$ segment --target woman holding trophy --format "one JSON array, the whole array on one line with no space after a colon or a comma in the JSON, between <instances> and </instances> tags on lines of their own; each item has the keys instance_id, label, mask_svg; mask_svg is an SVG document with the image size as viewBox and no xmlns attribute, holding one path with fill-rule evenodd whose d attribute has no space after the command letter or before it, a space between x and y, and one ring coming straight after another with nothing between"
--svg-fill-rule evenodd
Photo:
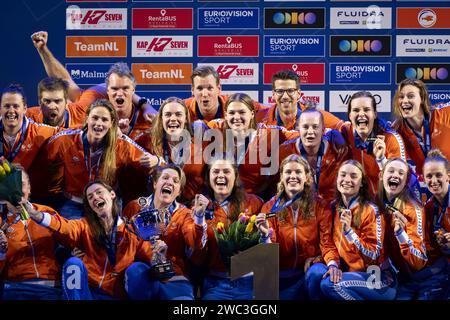
<instances>
[{"instance_id":1,"label":"woman holding trophy","mask_svg":"<svg viewBox=\"0 0 450 320\"><path fill-rule=\"evenodd\" d=\"M87 184L83 191L84 219L68 220L58 215L51 215L46 212L38 211L27 202L25 206L31 218L42 226L51 230L59 242L70 248L83 248L84 255L81 259L77 257L72 257L67 260L63 267L62 285L64 298L71 300L113 299L126 298L125 283L124 278L126 270L136 259L150 264L152 260L152 250L149 243L139 238L127 228L120 215L116 194L111 187L101 180L95 180Z\"/></svg>"},{"instance_id":2,"label":"woman holding trophy","mask_svg":"<svg viewBox=\"0 0 450 320\"><path fill-rule=\"evenodd\" d=\"M203 215L207 204L205 201L196 201L194 208L195 223L191 210L178 203L176 199L187 181L182 168L169 163L166 167L157 167L153 173L152 177L154 193L148 197L142 197L129 203L122 214L130 219L138 235L152 244L155 251L159 252L150 266L139 262L133 264L126 273L128 294L131 299L186 300L194 300L193 289L188 279L188 260L205 244L206 238L204 231Z\"/></svg>"}]
</instances>

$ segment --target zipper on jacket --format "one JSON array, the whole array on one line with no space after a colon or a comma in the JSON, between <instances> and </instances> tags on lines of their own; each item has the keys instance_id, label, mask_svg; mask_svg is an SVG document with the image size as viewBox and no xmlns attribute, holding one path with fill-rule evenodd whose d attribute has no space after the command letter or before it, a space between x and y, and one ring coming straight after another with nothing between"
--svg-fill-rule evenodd
<instances>
[{"instance_id":1,"label":"zipper on jacket","mask_svg":"<svg viewBox=\"0 0 450 320\"><path fill-rule=\"evenodd\" d=\"M25 230L30 244L32 253L34 267L36 274L37 278L40 278L40 275L37 268L36 260L35 256L35 252L31 237L28 230L28 226L27 221L24 221Z\"/></svg>"},{"instance_id":2,"label":"zipper on jacket","mask_svg":"<svg viewBox=\"0 0 450 320\"><path fill-rule=\"evenodd\" d=\"M108 257L107 255L105 262L103 273L101 280L98 287L99 288L101 289L101 287L103 283L104 279L106 275L106 270L108 262Z\"/></svg>"},{"instance_id":3,"label":"zipper on jacket","mask_svg":"<svg viewBox=\"0 0 450 320\"><path fill-rule=\"evenodd\" d=\"M295 259L293 267L295 270L297 263L298 259L298 255L297 238L296 236L297 232L297 228L296 230L297 225L297 221L298 217L299 209L296 210L292 209L293 213L294 221L294 235L295 253Z\"/></svg>"}]
</instances>

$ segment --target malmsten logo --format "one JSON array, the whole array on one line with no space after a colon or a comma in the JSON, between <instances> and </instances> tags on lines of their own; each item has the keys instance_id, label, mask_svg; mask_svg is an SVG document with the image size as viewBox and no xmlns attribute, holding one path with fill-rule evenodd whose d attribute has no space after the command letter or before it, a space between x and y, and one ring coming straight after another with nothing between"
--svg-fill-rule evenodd
<instances>
[{"instance_id":1,"label":"malmsten logo","mask_svg":"<svg viewBox=\"0 0 450 320\"><path fill-rule=\"evenodd\" d=\"M364 36L330 36L330 42L331 56L391 56L391 36Z\"/></svg>"},{"instance_id":2,"label":"malmsten logo","mask_svg":"<svg viewBox=\"0 0 450 320\"><path fill-rule=\"evenodd\" d=\"M324 24L325 18L325 9L321 8L264 8L264 29L322 29L326 26Z\"/></svg>"}]
</instances>

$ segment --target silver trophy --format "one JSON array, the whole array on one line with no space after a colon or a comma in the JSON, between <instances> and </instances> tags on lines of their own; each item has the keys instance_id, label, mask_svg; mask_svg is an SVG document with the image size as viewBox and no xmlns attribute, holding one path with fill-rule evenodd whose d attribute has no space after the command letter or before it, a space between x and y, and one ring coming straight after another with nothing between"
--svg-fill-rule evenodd
<instances>
[{"instance_id":1,"label":"silver trophy","mask_svg":"<svg viewBox=\"0 0 450 320\"><path fill-rule=\"evenodd\" d=\"M150 241L153 249L157 240L160 240L165 228L164 222L162 220L158 209L151 209L145 208L132 218L132 222L139 237L146 241ZM172 263L166 259L165 255L154 251L152 261L151 274L154 278L161 279L166 279L175 275L173 268Z\"/></svg>"}]
</instances>

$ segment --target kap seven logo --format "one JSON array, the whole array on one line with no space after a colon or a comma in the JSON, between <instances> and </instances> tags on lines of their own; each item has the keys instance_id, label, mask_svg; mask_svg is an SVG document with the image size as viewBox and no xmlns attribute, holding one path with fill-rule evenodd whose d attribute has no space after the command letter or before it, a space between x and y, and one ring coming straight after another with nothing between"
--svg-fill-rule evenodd
<instances>
[{"instance_id":1,"label":"kap seven logo","mask_svg":"<svg viewBox=\"0 0 450 320\"><path fill-rule=\"evenodd\" d=\"M335 36L331 35L330 38L330 56L391 56L391 36Z\"/></svg>"},{"instance_id":2,"label":"kap seven logo","mask_svg":"<svg viewBox=\"0 0 450 320\"><path fill-rule=\"evenodd\" d=\"M161 36L132 36L132 56L135 57L193 57L193 36Z\"/></svg>"},{"instance_id":3,"label":"kap seven logo","mask_svg":"<svg viewBox=\"0 0 450 320\"><path fill-rule=\"evenodd\" d=\"M69 6L66 10L66 29L69 30L120 30L127 30L127 9L119 8L104 8L100 9L92 8L81 8L77 6Z\"/></svg>"}]
</instances>

